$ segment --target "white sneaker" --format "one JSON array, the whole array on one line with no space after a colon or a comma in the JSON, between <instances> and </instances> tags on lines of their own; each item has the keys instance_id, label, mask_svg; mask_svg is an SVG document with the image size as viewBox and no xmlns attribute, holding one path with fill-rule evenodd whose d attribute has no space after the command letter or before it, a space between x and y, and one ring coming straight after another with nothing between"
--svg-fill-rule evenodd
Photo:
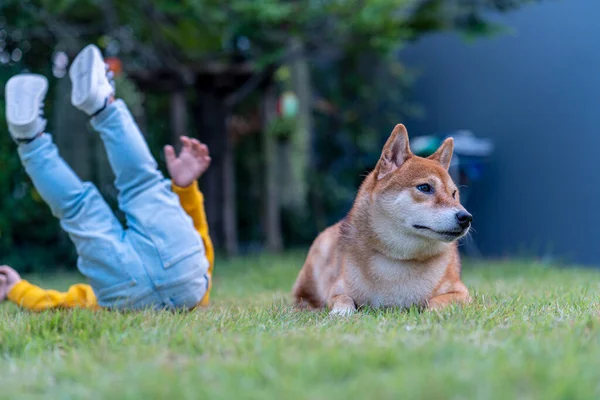
<instances>
[{"instance_id":1,"label":"white sneaker","mask_svg":"<svg viewBox=\"0 0 600 400\"><path fill-rule=\"evenodd\" d=\"M95 45L88 45L77 55L72 64L69 71L70 78L72 82L72 88L71 101L73 105L90 116L95 115L104 108L109 97L114 94L114 89L107 75L108 69L104 61L100 51Z\"/></svg>"},{"instance_id":2,"label":"white sneaker","mask_svg":"<svg viewBox=\"0 0 600 400\"><path fill-rule=\"evenodd\" d=\"M46 124L46 120L42 118L43 112L43 103L48 87L48 80L43 76L35 74L21 74L11 77L8 82L5 89L6 109L6 118L8 125L9 132L16 141L27 141L34 138L37 134L44 131Z\"/></svg>"}]
</instances>

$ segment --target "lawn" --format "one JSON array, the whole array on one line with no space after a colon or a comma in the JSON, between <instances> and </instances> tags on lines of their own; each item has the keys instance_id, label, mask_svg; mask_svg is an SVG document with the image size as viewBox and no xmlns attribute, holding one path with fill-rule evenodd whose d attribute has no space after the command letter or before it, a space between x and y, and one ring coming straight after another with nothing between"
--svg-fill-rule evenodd
<instances>
[{"instance_id":1,"label":"lawn","mask_svg":"<svg viewBox=\"0 0 600 400\"><path fill-rule=\"evenodd\" d=\"M528 263L467 263L462 276L476 298L473 305L437 313L366 310L346 319L329 318L325 312L295 312L290 306L289 292L303 259L300 253L277 257L253 257L218 263L211 308L186 314L145 312L125 314L83 311L30 314L8 304L0 306L0 399L50 398L119 399L353 399L599 399L600 393L600 273L593 270L549 267ZM48 286L64 288L75 280L74 275L38 280Z\"/></svg>"}]
</instances>

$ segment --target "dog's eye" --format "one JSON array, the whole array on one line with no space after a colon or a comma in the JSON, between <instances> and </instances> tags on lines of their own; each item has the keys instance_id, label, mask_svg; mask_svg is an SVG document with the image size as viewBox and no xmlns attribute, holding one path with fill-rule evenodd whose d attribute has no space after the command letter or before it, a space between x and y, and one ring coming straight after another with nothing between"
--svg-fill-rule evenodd
<instances>
[{"instance_id":1,"label":"dog's eye","mask_svg":"<svg viewBox=\"0 0 600 400\"><path fill-rule=\"evenodd\" d=\"M420 184L422 185L418 185L417 188L418 190L424 193L433 193L434 191L433 187L431 185L427 184Z\"/></svg>"},{"instance_id":2,"label":"dog's eye","mask_svg":"<svg viewBox=\"0 0 600 400\"><path fill-rule=\"evenodd\" d=\"M452 195L453 199L456 199L456 195L457 191L455 190Z\"/></svg>"}]
</instances>

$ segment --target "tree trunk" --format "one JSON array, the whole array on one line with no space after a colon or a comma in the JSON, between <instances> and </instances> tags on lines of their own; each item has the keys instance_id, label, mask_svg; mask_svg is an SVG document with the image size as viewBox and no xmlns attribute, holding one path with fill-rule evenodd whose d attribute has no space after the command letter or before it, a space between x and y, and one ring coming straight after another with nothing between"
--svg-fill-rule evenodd
<instances>
[{"instance_id":1,"label":"tree trunk","mask_svg":"<svg viewBox=\"0 0 600 400\"><path fill-rule=\"evenodd\" d=\"M233 158L233 150L229 146L226 128L227 108L223 102L223 98L207 91L199 91L194 114L200 138L210 149L212 161L211 166L203 178L204 183L203 188L205 196L207 217L211 232L211 238L216 248L224 248L228 254L235 254L238 248L237 239L237 220L235 208L235 180Z\"/></svg>"},{"instance_id":2,"label":"tree trunk","mask_svg":"<svg viewBox=\"0 0 600 400\"><path fill-rule=\"evenodd\" d=\"M287 202L297 213L302 213L306 210L308 197L307 172L309 160L311 137L313 131L312 96L312 91L309 66L306 57L296 57L290 64L292 83L292 89L297 96L299 104L296 127L291 139L290 148L289 164L290 168L290 189ZM299 54L303 54L303 44L296 38L292 38L290 44L293 52Z\"/></svg>"},{"instance_id":3,"label":"tree trunk","mask_svg":"<svg viewBox=\"0 0 600 400\"><path fill-rule=\"evenodd\" d=\"M53 138L59 150L61 156L71 167L82 180L92 180L93 176L93 160L91 156L91 141L92 137L88 123L88 117L72 105L70 100L71 86L70 78L66 77L58 80L55 92L55 104L53 116ZM62 246L68 245L69 239L67 234L61 229L59 231L59 240Z\"/></svg>"},{"instance_id":4,"label":"tree trunk","mask_svg":"<svg viewBox=\"0 0 600 400\"><path fill-rule=\"evenodd\" d=\"M69 78L63 78L58 81L56 90L54 120L54 133L55 141L60 150L61 155L82 180L92 180L93 176L93 158L91 155L91 141L92 139L88 122L89 118L83 113L73 107L70 101L71 85Z\"/></svg>"},{"instance_id":5,"label":"tree trunk","mask_svg":"<svg viewBox=\"0 0 600 400\"><path fill-rule=\"evenodd\" d=\"M270 130L273 121L276 117L276 104L277 100L275 91L273 86L269 86L265 91L263 103L263 119L262 140L264 163L263 169L264 175L263 181L265 186L264 195L264 208L265 206L263 226L266 234L266 246L268 251L273 252L280 252L282 249L282 237L280 215L280 206L277 163L277 143Z\"/></svg>"},{"instance_id":6,"label":"tree trunk","mask_svg":"<svg viewBox=\"0 0 600 400\"><path fill-rule=\"evenodd\" d=\"M238 255L238 243L236 189L235 160L235 153L234 144L229 136L226 141L225 152L223 162L223 211L224 225L223 225L225 241L225 249L228 255Z\"/></svg>"},{"instance_id":7,"label":"tree trunk","mask_svg":"<svg viewBox=\"0 0 600 400\"><path fill-rule=\"evenodd\" d=\"M170 137L170 141L172 145L179 149L180 145L180 136L187 136L187 105L184 91L180 90L171 93L170 98L170 122L171 128Z\"/></svg>"}]
</instances>

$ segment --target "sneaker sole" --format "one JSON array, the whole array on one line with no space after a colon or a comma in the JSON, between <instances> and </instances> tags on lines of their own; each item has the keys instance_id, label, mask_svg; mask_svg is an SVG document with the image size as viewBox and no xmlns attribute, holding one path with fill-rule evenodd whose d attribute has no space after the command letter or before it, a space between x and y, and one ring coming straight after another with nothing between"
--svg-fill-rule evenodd
<instances>
[{"instance_id":1,"label":"sneaker sole","mask_svg":"<svg viewBox=\"0 0 600 400\"><path fill-rule=\"evenodd\" d=\"M22 74L13 77L7 82L6 89L6 99L7 105L6 114L7 122L16 126L25 126L33 123L40 116L40 108L48 89L48 83L46 78L42 76L33 74Z\"/></svg>"},{"instance_id":2,"label":"sneaker sole","mask_svg":"<svg viewBox=\"0 0 600 400\"><path fill-rule=\"evenodd\" d=\"M80 52L75 58L69 71L69 75L73 86L71 96L71 101L74 106L80 108L88 108L93 105L99 88L94 79L97 75L97 71L93 70L100 65L104 68L104 63L100 52L94 45L89 45ZM100 60L100 63L96 62L96 58Z\"/></svg>"}]
</instances>

